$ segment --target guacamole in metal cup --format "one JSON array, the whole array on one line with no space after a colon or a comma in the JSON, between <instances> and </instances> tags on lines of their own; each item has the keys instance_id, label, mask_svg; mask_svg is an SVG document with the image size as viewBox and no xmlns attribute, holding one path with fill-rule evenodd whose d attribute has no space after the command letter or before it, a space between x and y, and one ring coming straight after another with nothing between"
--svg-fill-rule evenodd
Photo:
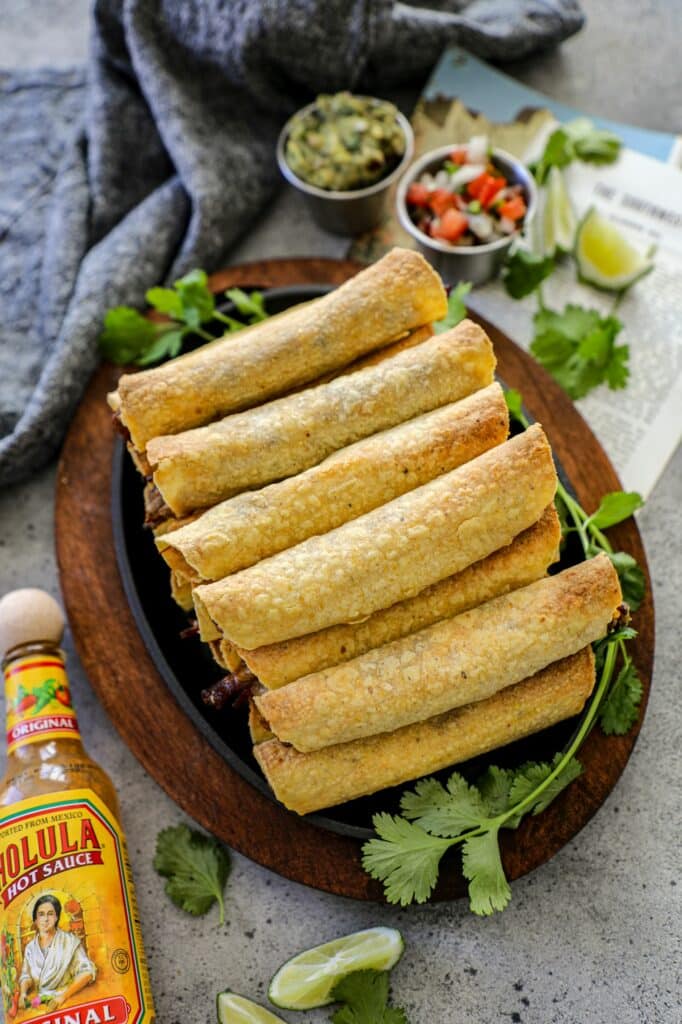
<instances>
[{"instance_id":1,"label":"guacamole in metal cup","mask_svg":"<svg viewBox=\"0 0 682 1024\"><path fill-rule=\"evenodd\" d=\"M320 95L312 106L292 117L285 150L286 161L293 172L302 180L319 188L331 191L349 191L365 188L374 184L392 171L400 161L406 149L406 139L397 119L397 108L391 103L374 97L356 96L348 92L341 92L334 95Z\"/></svg>"}]
</instances>

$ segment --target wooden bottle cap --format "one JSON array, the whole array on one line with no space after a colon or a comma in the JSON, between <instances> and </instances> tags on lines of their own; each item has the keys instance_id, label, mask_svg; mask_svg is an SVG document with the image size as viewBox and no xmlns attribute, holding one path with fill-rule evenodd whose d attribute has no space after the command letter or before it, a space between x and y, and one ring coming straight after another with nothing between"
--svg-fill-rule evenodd
<instances>
[{"instance_id":1,"label":"wooden bottle cap","mask_svg":"<svg viewBox=\"0 0 682 1024\"><path fill-rule=\"evenodd\" d=\"M32 588L24 588L7 593L0 601L0 656L18 645L41 641L48 641L59 644L63 635L65 624L64 613L55 599L43 590Z\"/></svg>"}]
</instances>

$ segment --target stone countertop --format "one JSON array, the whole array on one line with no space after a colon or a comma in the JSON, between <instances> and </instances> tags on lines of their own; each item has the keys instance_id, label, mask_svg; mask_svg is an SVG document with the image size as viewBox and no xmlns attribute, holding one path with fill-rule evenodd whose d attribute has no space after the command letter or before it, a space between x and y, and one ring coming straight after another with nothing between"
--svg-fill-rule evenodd
<instances>
[{"instance_id":1,"label":"stone countertop","mask_svg":"<svg viewBox=\"0 0 682 1024\"><path fill-rule=\"evenodd\" d=\"M680 1019L679 977L681 922L679 867L681 753L678 669L682 655L679 621L682 610L674 559L679 563L682 522L682 453L678 450L639 517L651 569L657 617L656 667L648 711L636 749L614 792L588 826L549 863L513 885L513 900L505 912L486 920L472 916L463 902L402 909L363 904L313 891L280 878L234 853L226 895L226 924L220 927L215 907L205 918L194 919L173 907L152 867L156 833L185 819L124 746L90 688L67 634L68 667L83 733L89 751L111 775L122 803L160 1024L213 1022L215 993L227 987L263 1000L269 979L279 965L297 951L341 934L380 923L402 929L407 949L392 978L395 1001L406 1008L411 1024L676 1024ZM675 1L654 0L643 9L632 0L606 5L587 0L588 27L557 50L504 68L526 83L587 111L653 128L670 129L682 121L675 25L680 13ZM59 593L53 544L54 467L47 468L31 481L0 494L0 592L32 584ZM71 63L84 59L86 35L86 0L38 0L31 8L31 26L22 0L6 0L0 49L0 67ZM284 189L233 256L233 262L277 256L343 256L347 244L314 228L293 191ZM311 1024L321 1024L330 1014L320 1010L305 1016ZM286 1011L281 1015L291 1022L304 1019Z\"/></svg>"}]
</instances>

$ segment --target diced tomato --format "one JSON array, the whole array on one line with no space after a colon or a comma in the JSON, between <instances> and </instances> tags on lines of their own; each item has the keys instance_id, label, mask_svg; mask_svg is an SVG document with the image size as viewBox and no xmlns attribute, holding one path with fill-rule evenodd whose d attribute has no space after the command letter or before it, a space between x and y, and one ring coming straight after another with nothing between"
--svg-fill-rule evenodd
<instances>
[{"instance_id":1,"label":"diced tomato","mask_svg":"<svg viewBox=\"0 0 682 1024\"><path fill-rule=\"evenodd\" d=\"M429 203L430 192L427 186L418 182L413 182L408 188L406 196L406 200L409 204L421 207L428 207Z\"/></svg>"},{"instance_id":2,"label":"diced tomato","mask_svg":"<svg viewBox=\"0 0 682 1024\"><path fill-rule=\"evenodd\" d=\"M487 172L484 172L466 185L468 194L473 198L478 198L480 192L488 178Z\"/></svg>"},{"instance_id":3,"label":"diced tomato","mask_svg":"<svg viewBox=\"0 0 682 1024\"><path fill-rule=\"evenodd\" d=\"M479 200L483 208L486 209L491 205L495 197L507 184L506 179L502 177L493 177L491 176L479 195Z\"/></svg>"},{"instance_id":4,"label":"diced tomato","mask_svg":"<svg viewBox=\"0 0 682 1024\"><path fill-rule=\"evenodd\" d=\"M461 166L467 163L468 155L466 148L458 148L451 151L449 158L454 163Z\"/></svg>"},{"instance_id":5,"label":"diced tomato","mask_svg":"<svg viewBox=\"0 0 682 1024\"><path fill-rule=\"evenodd\" d=\"M499 206L499 211L500 216L516 221L525 215L526 211L526 205L522 196L518 195Z\"/></svg>"},{"instance_id":6,"label":"diced tomato","mask_svg":"<svg viewBox=\"0 0 682 1024\"><path fill-rule=\"evenodd\" d=\"M430 194L429 206L438 217L442 217L446 210L454 208L456 205L455 195L447 189L435 189Z\"/></svg>"},{"instance_id":7,"label":"diced tomato","mask_svg":"<svg viewBox=\"0 0 682 1024\"><path fill-rule=\"evenodd\" d=\"M452 208L445 211L441 219L439 224L432 229L432 236L452 242L456 241L464 232L468 226L468 219L464 214L457 210Z\"/></svg>"},{"instance_id":8,"label":"diced tomato","mask_svg":"<svg viewBox=\"0 0 682 1024\"><path fill-rule=\"evenodd\" d=\"M497 177L484 172L467 185L467 189L468 193L471 197L480 201L483 208L486 209L491 203L495 196L507 183L504 177Z\"/></svg>"}]
</instances>

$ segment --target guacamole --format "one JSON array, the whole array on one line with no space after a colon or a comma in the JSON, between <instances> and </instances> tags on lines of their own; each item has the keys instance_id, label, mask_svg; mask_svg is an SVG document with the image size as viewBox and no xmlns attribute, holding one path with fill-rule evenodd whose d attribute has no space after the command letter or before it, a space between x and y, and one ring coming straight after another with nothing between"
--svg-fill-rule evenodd
<instances>
[{"instance_id":1,"label":"guacamole","mask_svg":"<svg viewBox=\"0 0 682 1024\"><path fill-rule=\"evenodd\" d=\"M285 152L287 162L294 173L304 181L319 188L332 191L356 190L372 185L391 172L401 160L406 148L405 136L397 120L397 109L392 103L377 98L351 95L348 91L332 95L320 95L315 102L315 106L294 116L291 122Z\"/></svg>"}]
</instances>

